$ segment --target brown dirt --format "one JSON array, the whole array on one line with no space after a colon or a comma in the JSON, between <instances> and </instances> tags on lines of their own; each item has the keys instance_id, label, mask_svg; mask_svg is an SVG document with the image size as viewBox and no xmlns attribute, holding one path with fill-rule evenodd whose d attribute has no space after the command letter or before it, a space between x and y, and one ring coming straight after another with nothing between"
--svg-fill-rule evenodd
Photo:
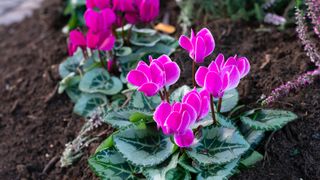
<instances>
[{"instance_id":1,"label":"brown dirt","mask_svg":"<svg viewBox=\"0 0 320 180\"><path fill-rule=\"evenodd\" d=\"M42 173L43 169L53 157L61 155L65 144L74 138L83 123L82 119L72 114L72 105L66 95L57 95L51 96L59 80L56 70L51 66L57 66L66 55L66 37L60 32L65 21L59 14L63 12L61 0L45 1L42 9L35 12L32 18L28 18L24 22L6 27L0 27L0 52L1 56L0 63L0 158L0 179L93 179L94 177L87 165L86 159L97 144L92 145L79 162L69 168L60 168L58 162L47 175ZM242 81L239 90L242 98L241 103L256 107L255 103L263 93L268 94L275 87L301 73L313 68L303 51L296 37L294 29L288 29L282 32L272 28L268 31L255 31L259 27L253 24L235 23L225 20L211 22L208 26L216 38L217 47L215 52L222 52L229 56L235 53L249 57L252 65L252 70L249 76ZM266 160L234 177L233 179L320 179L320 123L319 119L320 85L319 81L305 89L290 95L272 106L293 111L299 115L299 119L273 134L269 143L258 148L261 153L266 152ZM191 62L184 51L176 53L175 58L183 67L181 82L191 83L189 76L189 69ZM265 61L268 53L271 61L264 68L260 68Z\"/></svg>"}]
</instances>

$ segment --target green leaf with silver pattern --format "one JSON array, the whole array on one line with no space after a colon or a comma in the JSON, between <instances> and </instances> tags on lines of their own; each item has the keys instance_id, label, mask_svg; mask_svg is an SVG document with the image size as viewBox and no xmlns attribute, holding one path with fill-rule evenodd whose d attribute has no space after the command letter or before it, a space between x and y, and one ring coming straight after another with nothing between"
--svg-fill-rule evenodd
<instances>
[{"instance_id":1,"label":"green leaf with silver pattern","mask_svg":"<svg viewBox=\"0 0 320 180\"><path fill-rule=\"evenodd\" d=\"M90 168L94 171L97 176L104 180L132 180L139 179L136 175L142 172L142 168L134 166L130 164L122 157L121 153L117 152L114 148L110 148L105 150L104 150L97 153L88 160Z\"/></svg>"},{"instance_id":2,"label":"green leaf with silver pattern","mask_svg":"<svg viewBox=\"0 0 320 180\"><path fill-rule=\"evenodd\" d=\"M241 121L248 126L254 129L259 130L271 131L280 129L285 125L290 122L298 118L297 115L289 111L278 110L264 109L256 109L258 110L249 111L243 114L245 114L246 115L240 117Z\"/></svg>"},{"instance_id":3,"label":"green leaf with silver pattern","mask_svg":"<svg viewBox=\"0 0 320 180\"><path fill-rule=\"evenodd\" d=\"M131 127L120 132L114 136L114 140L115 146L128 162L136 166L149 167L155 166L160 164L166 160L172 153L174 146L169 137L164 135L164 134L156 129L156 127L141 128L135 127Z\"/></svg>"},{"instance_id":4,"label":"green leaf with silver pattern","mask_svg":"<svg viewBox=\"0 0 320 180\"><path fill-rule=\"evenodd\" d=\"M107 103L107 99L105 95L99 94L91 94L83 93L76 103L73 109L74 113L75 113L81 116L87 117L91 115L91 114L97 107L106 105Z\"/></svg>"},{"instance_id":5,"label":"green leaf with silver pattern","mask_svg":"<svg viewBox=\"0 0 320 180\"><path fill-rule=\"evenodd\" d=\"M192 147L190 151L187 151L188 156L193 159L202 166L206 166L214 164L224 164L232 161L233 160L238 158L248 150L250 146L246 141L242 135L234 128L216 127L209 126L202 129L202 136L198 143Z\"/></svg>"}]
</instances>

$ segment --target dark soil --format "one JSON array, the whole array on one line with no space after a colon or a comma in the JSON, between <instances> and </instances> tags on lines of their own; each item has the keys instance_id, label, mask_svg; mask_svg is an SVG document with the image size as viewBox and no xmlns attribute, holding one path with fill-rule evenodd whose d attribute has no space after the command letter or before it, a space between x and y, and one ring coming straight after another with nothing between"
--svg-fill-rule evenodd
<instances>
[{"instance_id":1,"label":"dark soil","mask_svg":"<svg viewBox=\"0 0 320 180\"><path fill-rule=\"evenodd\" d=\"M89 169L86 161L91 151L95 149L97 143L90 146L83 157L73 166L69 168L60 168L58 161L46 174L42 172L49 161L60 156L64 149L64 145L75 137L84 122L80 117L72 115L72 104L65 95L58 95L54 93L59 79L57 72L57 66L66 56L66 37L61 33L61 29L65 23L63 17L59 16L63 10L63 5L60 0L45 1L42 9L35 12L32 18L28 18L24 22L6 27L0 27L0 87L0 158L0 179L91 179L95 178ZM267 31L256 31L260 27L254 24L236 23L226 20L212 21L208 26L212 31L215 37L217 46L215 52L222 52L227 55L232 55L236 53L247 56L252 64L252 71L241 83L239 90L242 98L241 103L256 107L256 102L262 94L268 95L272 89L302 73L313 68L297 39L294 29L279 31L272 27ZM320 111L320 84L318 80L316 83L300 91L283 98L283 100L275 103L272 107L284 109L293 111L299 115L299 119L267 137L265 143L270 136L270 142L261 146L258 150L265 154L265 160L254 167L237 175L232 179L320 179ZM183 67L181 82L192 83L189 75L191 62L186 53L180 50L174 57ZM270 62L261 67L266 61L266 56L270 56Z\"/></svg>"}]
</instances>

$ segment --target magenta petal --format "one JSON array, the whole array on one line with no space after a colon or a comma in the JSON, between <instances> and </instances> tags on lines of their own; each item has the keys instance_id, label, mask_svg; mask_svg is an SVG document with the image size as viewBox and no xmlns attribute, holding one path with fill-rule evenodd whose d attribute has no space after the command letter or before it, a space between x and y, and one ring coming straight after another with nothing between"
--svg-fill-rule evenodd
<instances>
[{"instance_id":1,"label":"magenta petal","mask_svg":"<svg viewBox=\"0 0 320 180\"><path fill-rule=\"evenodd\" d=\"M166 120L165 125L166 126L172 131L174 132L178 132L178 130L181 124L181 118L182 118L180 113L179 112L175 112L175 111L173 112L168 116Z\"/></svg>"},{"instance_id":2,"label":"magenta petal","mask_svg":"<svg viewBox=\"0 0 320 180\"><path fill-rule=\"evenodd\" d=\"M195 79L198 85L202 87L204 86L205 78L209 70L205 67L201 66L202 67L199 67L195 75Z\"/></svg>"},{"instance_id":3,"label":"magenta petal","mask_svg":"<svg viewBox=\"0 0 320 180\"><path fill-rule=\"evenodd\" d=\"M203 63L205 57L205 53L206 49L203 38L199 37L196 38L195 53L195 59L194 57L195 62L199 63Z\"/></svg>"},{"instance_id":4,"label":"magenta petal","mask_svg":"<svg viewBox=\"0 0 320 180\"><path fill-rule=\"evenodd\" d=\"M150 68L152 82L158 85L158 87L162 87L164 85L165 81L165 74L159 66L155 63L151 63Z\"/></svg>"},{"instance_id":5,"label":"magenta petal","mask_svg":"<svg viewBox=\"0 0 320 180\"><path fill-rule=\"evenodd\" d=\"M164 65L164 64L172 62L172 61L169 56L165 55L163 55L156 59L156 61L157 61Z\"/></svg>"},{"instance_id":6,"label":"magenta petal","mask_svg":"<svg viewBox=\"0 0 320 180\"><path fill-rule=\"evenodd\" d=\"M70 42L75 45L78 46L86 46L86 39L84 35L78 30L72 30L70 33Z\"/></svg>"},{"instance_id":7,"label":"magenta petal","mask_svg":"<svg viewBox=\"0 0 320 180\"><path fill-rule=\"evenodd\" d=\"M210 96L208 92L209 91L203 90L201 92L200 90L200 94L199 92L201 99L201 107L200 116L199 114L198 119L201 119L207 115L209 111L210 107L209 105L210 101Z\"/></svg>"},{"instance_id":8,"label":"magenta petal","mask_svg":"<svg viewBox=\"0 0 320 180\"><path fill-rule=\"evenodd\" d=\"M210 33L206 34L206 35L204 39L206 47L206 49L205 56L209 56L213 51L215 47L215 42L213 37L211 33Z\"/></svg>"},{"instance_id":9,"label":"magenta petal","mask_svg":"<svg viewBox=\"0 0 320 180\"><path fill-rule=\"evenodd\" d=\"M99 39L99 35L92 33L94 32L88 31L87 34L87 46L92 49L96 49L98 45Z\"/></svg>"},{"instance_id":10,"label":"magenta petal","mask_svg":"<svg viewBox=\"0 0 320 180\"><path fill-rule=\"evenodd\" d=\"M128 73L127 77L127 81L135 86L138 86L139 87L146 83L148 83L148 79L146 75L142 72L138 70L132 70Z\"/></svg>"},{"instance_id":11,"label":"magenta petal","mask_svg":"<svg viewBox=\"0 0 320 180\"><path fill-rule=\"evenodd\" d=\"M86 6L89 10L89 7L91 9L95 7L95 0L86 0Z\"/></svg>"},{"instance_id":12,"label":"magenta petal","mask_svg":"<svg viewBox=\"0 0 320 180\"><path fill-rule=\"evenodd\" d=\"M189 113L186 111L185 110L182 114L181 121L180 125L177 131L179 132L183 132L188 128L190 124L190 119L191 121Z\"/></svg>"},{"instance_id":13,"label":"magenta petal","mask_svg":"<svg viewBox=\"0 0 320 180\"><path fill-rule=\"evenodd\" d=\"M222 90L224 90L228 88L230 80L230 76L229 72L227 72L223 75L222 79L223 81L222 86Z\"/></svg>"},{"instance_id":14,"label":"magenta petal","mask_svg":"<svg viewBox=\"0 0 320 180\"><path fill-rule=\"evenodd\" d=\"M183 134L175 134L174 136L174 140L176 144L180 147L190 147L192 144L195 138L194 135L193 131L190 129L186 130Z\"/></svg>"},{"instance_id":15,"label":"magenta petal","mask_svg":"<svg viewBox=\"0 0 320 180\"><path fill-rule=\"evenodd\" d=\"M144 84L137 90L144 93L146 97L147 96L149 97L153 96L158 93L159 89L157 85L158 84L152 83L146 83Z\"/></svg>"},{"instance_id":16,"label":"magenta petal","mask_svg":"<svg viewBox=\"0 0 320 180\"><path fill-rule=\"evenodd\" d=\"M240 81L240 74L236 66L233 66L232 70L230 72L229 80L229 84L227 88L228 90L233 89L237 87Z\"/></svg>"},{"instance_id":17,"label":"magenta petal","mask_svg":"<svg viewBox=\"0 0 320 180\"><path fill-rule=\"evenodd\" d=\"M170 62L172 63L167 63L164 65L164 69L166 78L166 83L164 84L168 86L173 84L177 82L180 76L180 69L176 62Z\"/></svg>"},{"instance_id":18,"label":"magenta petal","mask_svg":"<svg viewBox=\"0 0 320 180\"><path fill-rule=\"evenodd\" d=\"M192 124L196 121L197 117L197 113L195 109L193 108L194 107L188 104L184 103L182 105L182 111L180 112L187 111L190 116L190 124Z\"/></svg>"},{"instance_id":19,"label":"magenta petal","mask_svg":"<svg viewBox=\"0 0 320 180\"><path fill-rule=\"evenodd\" d=\"M150 67L143 61L139 61L138 66L137 64L136 70L142 71L147 77L149 80L150 81L152 80L151 77Z\"/></svg>"},{"instance_id":20,"label":"magenta petal","mask_svg":"<svg viewBox=\"0 0 320 180\"><path fill-rule=\"evenodd\" d=\"M206 56L210 55L213 51L215 47L215 42L213 37L211 33L207 28L204 28L200 30L197 34L197 36L199 36L203 38L205 45L206 49L205 47L206 52L205 50L205 56Z\"/></svg>"},{"instance_id":21,"label":"magenta petal","mask_svg":"<svg viewBox=\"0 0 320 180\"><path fill-rule=\"evenodd\" d=\"M205 86L204 84L205 89L215 97L219 97L220 91L221 93L222 86L222 82L220 76L215 72L210 72L206 75L205 82Z\"/></svg>"},{"instance_id":22,"label":"magenta petal","mask_svg":"<svg viewBox=\"0 0 320 180\"><path fill-rule=\"evenodd\" d=\"M108 51L112 50L115 43L116 39L111 33L107 38L103 40L99 47L99 50Z\"/></svg>"},{"instance_id":23,"label":"magenta petal","mask_svg":"<svg viewBox=\"0 0 320 180\"><path fill-rule=\"evenodd\" d=\"M224 63L225 59L224 61L224 55L220 53L218 53L220 54L216 57L215 62L221 71L222 67L223 68Z\"/></svg>"},{"instance_id":24,"label":"magenta petal","mask_svg":"<svg viewBox=\"0 0 320 180\"><path fill-rule=\"evenodd\" d=\"M100 23L100 19L101 21L99 13L91 9L87 9L84 15L85 22L87 26L90 30L91 31L95 32L95 33L99 31L100 29L99 25Z\"/></svg>"},{"instance_id":25,"label":"magenta petal","mask_svg":"<svg viewBox=\"0 0 320 180\"><path fill-rule=\"evenodd\" d=\"M241 59L240 57L237 63L237 66L241 75L241 79L242 78L248 74L250 70L250 64L247 58L243 57Z\"/></svg>"},{"instance_id":26,"label":"magenta petal","mask_svg":"<svg viewBox=\"0 0 320 180\"><path fill-rule=\"evenodd\" d=\"M184 49L190 52L191 51L193 50L193 46L189 38L183 35L181 37L180 35L179 42L180 46Z\"/></svg>"},{"instance_id":27,"label":"magenta petal","mask_svg":"<svg viewBox=\"0 0 320 180\"><path fill-rule=\"evenodd\" d=\"M220 72L220 68L219 67L215 61L212 61L208 67L209 70L212 71L219 73Z\"/></svg>"},{"instance_id":28,"label":"magenta petal","mask_svg":"<svg viewBox=\"0 0 320 180\"><path fill-rule=\"evenodd\" d=\"M237 61L235 57L229 57L226 62L224 66L226 67L229 66L236 66L237 65Z\"/></svg>"},{"instance_id":29,"label":"magenta petal","mask_svg":"<svg viewBox=\"0 0 320 180\"><path fill-rule=\"evenodd\" d=\"M114 12L111 9L107 8L105 9L103 9L100 14L102 22L101 23L102 27L103 26L102 28L107 28L111 26L116 20L116 16Z\"/></svg>"},{"instance_id":30,"label":"magenta petal","mask_svg":"<svg viewBox=\"0 0 320 180\"><path fill-rule=\"evenodd\" d=\"M156 109L153 117L156 122L158 126L159 127L163 127L165 122L165 121L169 115L171 111L171 106L170 104L166 102L162 102Z\"/></svg>"},{"instance_id":31,"label":"magenta petal","mask_svg":"<svg viewBox=\"0 0 320 180\"><path fill-rule=\"evenodd\" d=\"M180 113L182 109L182 103L177 102L179 103L174 103L172 106L173 111L179 112Z\"/></svg>"},{"instance_id":32,"label":"magenta petal","mask_svg":"<svg viewBox=\"0 0 320 180\"><path fill-rule=\"evenodd\" d=\"M185 103L189 104L190 105L194 108L197 113L197 115L199 115L201 110L201 100L197 92L195 91L197 90L192 90L194 91L191 91L184 96L182 102Z\"/></svg>"},{"instance_id":33,"label":"magenta petal","mask_svg":"<svg viewBox=\"0 0 320 180\"><path fill-rule=\"evenodd\" d=\"M243 75L246 69L244 68L246 68L246 64L244 63L246 63L244 59L238 59L237 62L237 67L239 71L241 79L243 77L245 77Z\"/></svg>"}]
</instances>

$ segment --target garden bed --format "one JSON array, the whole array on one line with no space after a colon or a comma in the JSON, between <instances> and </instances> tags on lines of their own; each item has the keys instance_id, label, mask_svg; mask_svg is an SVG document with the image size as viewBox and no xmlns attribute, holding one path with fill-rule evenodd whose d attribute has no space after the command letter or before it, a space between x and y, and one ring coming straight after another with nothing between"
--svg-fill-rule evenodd
<instances>
[{"instance_id":1,"label":"garden bed","mask_svg":"<svg viewBox=\"0 0 320 180\"><path fill-rule=\"evenodd\" d=\"M65 22L61 15L63 10L63 5L60 0L45 1L41 10L37 10L32 17L27 19L21 23L5 27L0 27L0 52L1 56L0 65L0 82L1 86L0 105L0 157L0 179L92 179L94 176L88 166L87 161L88 156L93 153L99 142L91 144L80 161L69 168L60 168L58 159L63 151L66 143L73 140L84 122L80 117L72 114L72 104L66 96L55 94L59 78L57 70L58 64L67 56L66 37L60 32ZM238 89L242 98L241 103L249 104L253 107L257 106L256 102L262 94L268 95L272 89L291 79L295 76L313 68L300 45L294 29L290 28L284 31L280 31L273 27L260 27L256 24L250 24L225 20L220 20L209 23L208 28L212 31L217 43L216 52L223 51L227 56L236 53L245 54L249 59L252 66L251 72L241 83ZM317 179L320 175L320 123L319 119L320 115L320 83L318 81L302 91L284 98L281 102L275 103L272 107L290 110L298 114L299 120L289 124L281 130L271 134L265 138L263 145L258 148L259 152L265 154L265 160L258 164L253 168L233 177L235 179ZM192 83L188 72L192 63L184 51L179 50L172 59L176 60L182 67L182 74L181 83L185 82ZM113 131L109 127L105 126L98 129L95 134L103 132L101 139L105 138L108 132Z\"/></svg>"}]
</instances>

